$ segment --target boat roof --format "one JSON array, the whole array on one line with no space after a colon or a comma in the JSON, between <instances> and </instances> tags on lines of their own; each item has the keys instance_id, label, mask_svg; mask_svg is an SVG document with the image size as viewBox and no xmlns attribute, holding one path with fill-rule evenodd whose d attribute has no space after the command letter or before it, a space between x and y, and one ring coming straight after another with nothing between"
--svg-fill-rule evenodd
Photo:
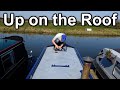
<instances>
[{"instance_id":1,"label":"boat roof","mask_svg":"<svg viewBox=\"0 0 120 90\"><path fill-rule=\"evenodd\" d=\"M120 53L117 51L112 49L106 48L104 49L109 50L110 50L114 56L117 56L116 60L120 62Z\"/></svg>"},{"instance_id":2,"label":"boat roof","mask_svg":"<svg viewBox=\"0 0 120 90\"><path fill-rule=\"evenodd\" d=\"M1 52L7 48L9 48L9 47L14 45L18 43L18 41L5 39L0 39L0 52Z\"/></svg>"},{"instance_id":3,"label":"boat roof","mask_svg":"<svg viewBox=\"0 0 120 90\"><path fill-rule=\"evenodd\" d=\"M42 58L35 71L32 77L32 79L80 79L81 77L81 72L79 71L83 70L83 68L82 63L81 63L79 58L76 53L75 49L71 47L67 47L67 51L58 51L56 54L54 50L53 51L53 46L49 47L47 47L45 52Z\"/></svg>"}]
</instances>

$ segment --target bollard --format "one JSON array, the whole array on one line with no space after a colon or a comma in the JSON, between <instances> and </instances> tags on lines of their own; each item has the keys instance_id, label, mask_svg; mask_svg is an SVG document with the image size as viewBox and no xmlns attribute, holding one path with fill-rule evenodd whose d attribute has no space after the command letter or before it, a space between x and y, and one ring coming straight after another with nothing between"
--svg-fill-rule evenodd
<instances>
[{"instance_id":1,"label":"bollard","mask_svg":"<svg viewBox=\"0 0 120 90\"><path fill-rule=\"evenodd\" d=\"M84 79L89 79L89 77L91 65L93 61L93 59L89 57L86 57L84 60L84 64L82 73L81 78Z\"/></svg>"}]
</instances>

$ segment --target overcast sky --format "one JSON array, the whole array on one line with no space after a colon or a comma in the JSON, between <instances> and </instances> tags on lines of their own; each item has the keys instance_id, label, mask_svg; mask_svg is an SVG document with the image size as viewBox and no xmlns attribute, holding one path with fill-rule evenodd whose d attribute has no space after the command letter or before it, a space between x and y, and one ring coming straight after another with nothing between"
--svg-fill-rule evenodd
<instances>
[{"instance_id":1,"label":"overcast sky","mask_svg":"<svg viewBox=\"0 0 120 90\"><path fill-rule=\"evenodd\" d=\"M91 13L93 17L94 15L95 17L95 15L103 17L104 16L112 16L113 13L116 12L118 13L118 18L120 21L120 11L0 11L0 17L3 17L3 13L9 13L7 14L14 13L16 17L17 16L20 16L18 15L25 17L23 18L27 19L31 16L43 16L43 15L48 17L48 19L52 19L51 18L54 13L61 13L65 16L75 16L79 22L81 13Z\"/></svg>"}]
</instances>

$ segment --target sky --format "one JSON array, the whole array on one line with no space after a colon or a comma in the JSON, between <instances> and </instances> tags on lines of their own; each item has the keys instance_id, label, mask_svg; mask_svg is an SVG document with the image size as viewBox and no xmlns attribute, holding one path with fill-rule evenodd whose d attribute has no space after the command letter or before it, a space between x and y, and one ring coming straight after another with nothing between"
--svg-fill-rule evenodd
<instances>
[{"instance_id":1,"label":"sky","mask_svg":"<svg viewBox=\"0 0 120 90\"><path fill-rule=\"evenodd\" d=\"M9 16L10 13L14 13L16 17L17 16L22 16L26 19L30 18L31 16L35 16L40 17L38 16L43 16L43 15L48 17L49 20L51 20L53 14L56 13L62 13L63 16L68 16L66 17L71 16L75 16L77 19L79 21L81 17L81 13L91 13L92 17L97 16L95 15L103 17L104 16L112 16L113 13L116 12L118 13L118 20L120 20L120 11L0 11L0 17L3 17L3 13L8 13Z\"/></svg>"}]
</instances>

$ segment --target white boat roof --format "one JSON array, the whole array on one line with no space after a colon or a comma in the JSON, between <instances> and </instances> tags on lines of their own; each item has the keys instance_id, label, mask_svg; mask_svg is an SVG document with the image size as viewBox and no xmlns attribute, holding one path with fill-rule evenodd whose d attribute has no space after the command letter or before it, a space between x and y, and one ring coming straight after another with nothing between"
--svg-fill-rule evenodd
<instances>
[{"instance_id":1,"label":"white boat roof","mask_svg":"<svg viewBox=\"0 0 120 90\"><path fill-rule=\"evenodd\" d=\"M114 56L117 56L116 60L120 62L120 53L112 49L106 48L104 49L109 50L110 50Z\"/></svg>"},{"instance_id":2,"label":"white boat roof","mask_svg":"<svg viewBox=\"0 0 120 90\"><path fill-rule=\"evenodd\" d=\"M82 64L81 64L79 59L74 48L70 47L67 47L67 51L58 51L58 53L55 53L54 49L53 51L53 47L47 47L45 52L36 70L35 69L35 73L33 75L32 79L80 79L81 77L81 72L79 71L83 70ZM52 65L69 65L69 67L52 67Z\"/></svg>"}]
</instances>

